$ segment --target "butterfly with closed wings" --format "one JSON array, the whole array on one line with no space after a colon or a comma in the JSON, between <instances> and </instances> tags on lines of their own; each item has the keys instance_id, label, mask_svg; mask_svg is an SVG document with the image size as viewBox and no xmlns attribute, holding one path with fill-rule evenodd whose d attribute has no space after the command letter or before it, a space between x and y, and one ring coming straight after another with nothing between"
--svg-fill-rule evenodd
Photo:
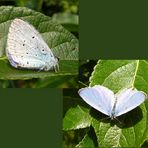
<instances>
[{"instance_id":1,"label":"butterfly with closed wings","mask_svg":"<svg viewBox=\"0 0 148 148\"><path fill-rule=\"evenodd\" d=\"M54 55L51 50L45 42L37 30L30 24L29 23L17 18L18 19L14 19L11 24L9 29L7 41L6 54L9 61L12 66L16 68L31 69L35 69L41 71L41 70L48 71L53 69L57 72L59 68L58 63L58 58L54 56Z\"/></svg>"}]
</instances>

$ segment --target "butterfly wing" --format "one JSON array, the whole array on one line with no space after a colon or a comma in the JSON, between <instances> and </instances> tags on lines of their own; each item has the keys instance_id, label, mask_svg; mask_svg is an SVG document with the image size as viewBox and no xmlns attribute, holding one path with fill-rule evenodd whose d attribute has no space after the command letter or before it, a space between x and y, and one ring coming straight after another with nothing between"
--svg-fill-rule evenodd
<instances>
[{"instance_id":1,"label":"butterfly wing","mask_svg":"<svg viewBox=\"0 0 148 148\"><path fill-rule=\"evenodd\" d=\"M18 67L23 68L21 67L25 68L24 67L28 69L38 69L43 70L45 67L45 62L37 59L31 59L30 61L30 57L25 57L25 59L23 59L20 57L18 57L17 61L22 61L17 63L16 61L12 60L14 59L10 56L12 55L9 55L9 61L11 61L11 65L12 65L17 68L20 68Z\"/></svg>"},{"instance_id":2,"label":"butterfly wing","mask_svg":"<svg viewBox=\"0 0 148 148\"><path fill-rule=\"evenodd\" d=\"M79 90L79 94L85 102L97 110L109 116L111 115L111 111L114 103L115 98L114 97L114 93L112 91L105 87L104 86L96 85L97 86L83 88Z\"/></svg>"},{"instance_id":3,"label":"butterfly wing","mask_svg":"<svg viewBox=\"0 0 148 148\"><path fill-rule=\"evenodd\" d=\"M40 69L40 64L42 63L43 64L42 67L44 66L50 69L56 65L57 65L58 60L54 56L52 52L41 36L38 32L33 26L26 22L20 19L15 19L11 24L9 30L7 42L6 54L12 66L17 67L28 68L28 60L29 58L31 64L31 60L35 60L40 63L39 64L35 64L35 69ZM22 61L24 61L27 63L22 63ZM45 62L40 62L40 61L44 61Z\"/></svg>"},{"instance_id":4,"label":"butterfly wing","mask_svg":"<svg viewBox=\"0 0 148 148\"><path fill-rule=\"evenodd\" d=\"M138 106L142 103L144 102L147 97L145 93L141 91L135 90L137 89L130 88L129 89L125 89L122 91L116 96L117 100L115 108L115 116L119 116L125 113L130 111Z\"/></svg>"}]
</instances>

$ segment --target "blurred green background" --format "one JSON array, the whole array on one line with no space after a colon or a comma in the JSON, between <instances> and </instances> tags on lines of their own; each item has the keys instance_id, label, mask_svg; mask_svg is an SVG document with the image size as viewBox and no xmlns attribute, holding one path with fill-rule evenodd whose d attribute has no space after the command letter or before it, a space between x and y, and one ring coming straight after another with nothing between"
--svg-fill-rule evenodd
<instances>
[{"instance_id":1,"label":"blurred green background","mask_svg":"<svg viewBox=\"0 0 148 148\"><path fill-rule=\"evenodd\" d=\"M93 71L94 66L96 65L98 60L80 60L79 69L79 84L80 88L87 86L89 86L89 78L91 75L91 74Z\"/></svg>"},{"instance_id":2,"label":"blurred green background","mask_svg":"<svg viewBox=\"0 0 148 148\"><path fill-rule=\"evenodd\" d=\"M79 14L78 5L78 0L0 0L0 6L11 6L26 7L42 13L46 15L51 17L53 20L58 22L59 23L78 38L79 38L78 29L78 12ZM74 88L78 87L77 80L78 82L78 77L76 76L57 76L59 77L55 77L39 79L23 80L14 80L16 81L8 80L0 80L0 88L43 88L48 87L53 88L57 87L58 88L65 88L74 87Z\"/></svg>"}]
</instances>

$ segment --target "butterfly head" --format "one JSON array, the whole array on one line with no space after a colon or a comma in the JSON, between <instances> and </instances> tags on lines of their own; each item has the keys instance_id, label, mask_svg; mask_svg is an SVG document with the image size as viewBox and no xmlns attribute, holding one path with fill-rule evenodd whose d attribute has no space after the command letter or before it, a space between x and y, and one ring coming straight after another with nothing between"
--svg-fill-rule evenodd
<instances>
[{"instance_id":1,"label":"butterfly head","mask_svg":"<svg viewBox=\"0 0 148 148\"><path fill-rule=\"evenodd\" d=\"M110 118L112 119L110 120L114 120L116 117L114 108L111 112Z\"/></svg>"}]
</instances>

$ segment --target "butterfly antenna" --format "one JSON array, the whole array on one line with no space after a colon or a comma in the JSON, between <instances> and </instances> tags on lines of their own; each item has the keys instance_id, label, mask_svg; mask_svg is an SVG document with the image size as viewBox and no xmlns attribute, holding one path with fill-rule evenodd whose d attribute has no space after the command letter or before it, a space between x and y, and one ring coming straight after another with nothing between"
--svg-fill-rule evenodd
<instances>
[{"instance_id":1,"label":"butterfly antenna","mask_svg":"<svg viewBox=\"0 0 148 148\"><path fill-rule=\"evenodd\" d=\"M111 117L107 117L100 119L100 121L102 121L110 118Z\"/></svg>"},{"instance_id":2,"label":"butterfly antenna","mask_svg":"<svg viewBox=\"0 0 148 148\"><path fill-rule=\"evenodd\" d=\"M86 87L87 87L89 86L80 81L77 82L85 86Z\"/></svg>"},{"instance_id":3,"label":"butterfly antenna","mask_svg":"<svg viewBox=\"0 0 148 148\"><path fill-rule=\"evenodd\" d=\"M120 123L122 125L124 124L117 118L113 118Z\"/></svg>"}]
</instances>

